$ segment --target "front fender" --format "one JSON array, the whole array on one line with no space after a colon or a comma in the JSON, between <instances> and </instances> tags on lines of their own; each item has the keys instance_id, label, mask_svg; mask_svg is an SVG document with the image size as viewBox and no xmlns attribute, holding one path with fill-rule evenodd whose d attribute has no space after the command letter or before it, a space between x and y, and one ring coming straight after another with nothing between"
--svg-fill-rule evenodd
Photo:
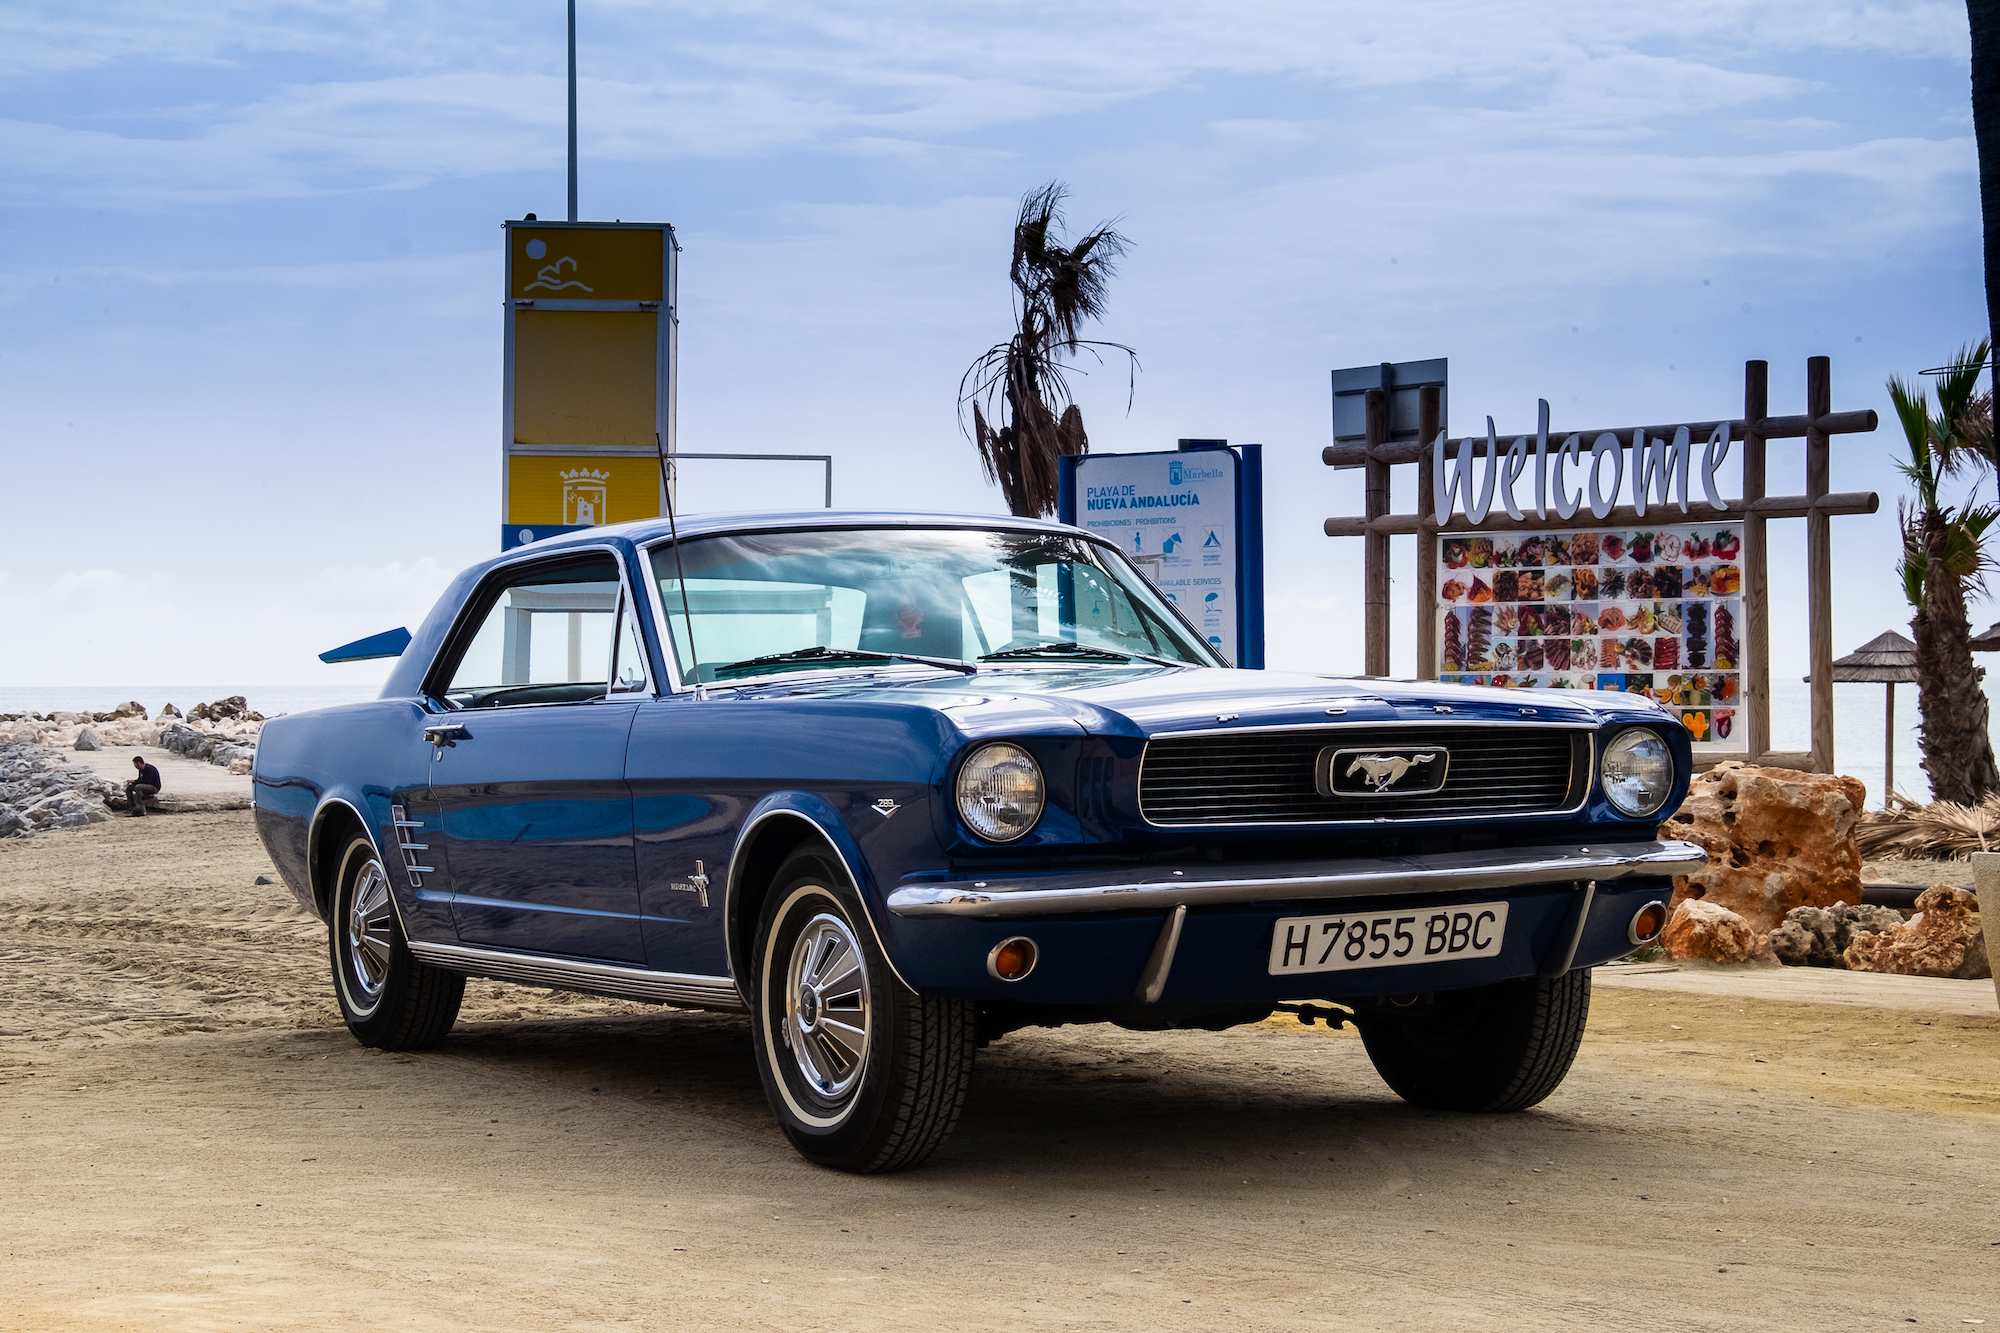
<instances>
[{"instance_id":1,"label":"front fender","mask_svg":"<svg viewBox=\"0 0 2000 1333\"><path fill-rule=\"evenodd\" d=\"M827 800L809 791L785 790L766 795L752 808L738 835L730 860L725 894L724 913L729 969L746 1004L754 1002L747 988L752 969L750 956L763 896L770 884L755 882L763 870L774 870L773 853L815 836L833 852L858 894L869 929L898 982L908 987L889 952L878 925L878 914L887 910L885 892L843 818Z\"/></svg>"}]
</instances>

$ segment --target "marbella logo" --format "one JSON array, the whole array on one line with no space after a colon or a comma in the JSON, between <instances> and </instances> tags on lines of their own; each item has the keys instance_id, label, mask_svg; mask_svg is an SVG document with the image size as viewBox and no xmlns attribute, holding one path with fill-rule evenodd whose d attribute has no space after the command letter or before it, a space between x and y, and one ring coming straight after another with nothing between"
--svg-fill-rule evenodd
<instances>
[{"instance_id":1,"label":"marbella logo","mask_svg":"<svg viewBox=\"0 0 2000 1333\"><path fill-rule=\"evenodd\" d=\"M1168 471L1169 485L1180 486L1186 482L1222 479L1226 475L1222 469L1213 467L1201 467L1177 458L1169 460Z\"/></svg>"},{"instance_id":2,"label":"marbella logo","mask_svg":"<svg viewBox=\"0 0 2000 1333\"><path fill-rule=\"evenodd\" d=\"M563 484L562 500L565 526L592 526L606 522L609 472L586 468L564 471L559 474Z\"/></svg>"}]
</instances>

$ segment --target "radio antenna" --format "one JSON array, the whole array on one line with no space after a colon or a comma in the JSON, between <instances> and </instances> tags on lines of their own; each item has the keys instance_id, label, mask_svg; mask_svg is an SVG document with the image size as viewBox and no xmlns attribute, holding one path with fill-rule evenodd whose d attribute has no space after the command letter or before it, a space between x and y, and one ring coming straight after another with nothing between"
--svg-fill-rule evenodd
<instances>
[{"instance_id":1,"label":"radio antenna","mask_svg":"<svg viewBox=\"0 0 2000 1333\"><path fill-rule=\"evenodd\" d=\"M696 678L693 683L697 699L706 699L706 693L699 678L700 663L695 645L689 601L682 554L678 539L675 512L673 479L660 433L655 431L656 448L661 474L662 490L670 525L670 537L674 549L678 582L688 640L690 661Z\"/></svg>"}]
</instances>

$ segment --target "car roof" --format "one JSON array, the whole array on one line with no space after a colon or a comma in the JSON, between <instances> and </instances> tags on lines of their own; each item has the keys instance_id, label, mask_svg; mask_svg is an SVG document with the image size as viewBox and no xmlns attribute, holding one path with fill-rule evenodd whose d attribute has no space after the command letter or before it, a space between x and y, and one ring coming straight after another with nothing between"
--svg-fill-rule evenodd
<instances>
[{"instance_id":1,"label":"car roof","mask_svg":"<svg viewBox=\"0 0 2000 1333\"><path fill-rule=\"evenodd\" d=\"M528 551L555 551L567 545L589 545L612 537L642 545L678 533L681 538L781 529L862 527L889 528L920 528L951 527L1042 531L1102 540L1071 526L1046 520L1008 515L888 510L881 511L816 509L808 510L679 514L672 523L666 517L596 526L509 549L508 556Z\"/></svg>"}]
</instances>

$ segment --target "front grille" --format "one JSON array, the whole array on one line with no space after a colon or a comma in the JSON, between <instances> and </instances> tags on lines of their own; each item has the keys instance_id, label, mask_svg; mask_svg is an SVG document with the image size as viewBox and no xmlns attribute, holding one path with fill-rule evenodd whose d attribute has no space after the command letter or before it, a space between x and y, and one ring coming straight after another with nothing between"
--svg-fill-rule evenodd
<instances>
[{"instance_id":1,"label":"front grille","mask_svg":"<svg viewBox=\"0 0 2000 1333\"><path fill-rule=\"evenodd\" d=\"M1230 825L1485 817L1568 811L1581 803L1590 770L1590 733L1560 728L1423 726L1345 728L1210 735L1149 741L1144 756L1138 789L1142 815L1155 825ZM1322 796L1316 788L1315 765L1318 754L1329 747L1446 747L1451 755L1445 783L1438 790L1404 796Z\"/></svg>"}]
</instances>

